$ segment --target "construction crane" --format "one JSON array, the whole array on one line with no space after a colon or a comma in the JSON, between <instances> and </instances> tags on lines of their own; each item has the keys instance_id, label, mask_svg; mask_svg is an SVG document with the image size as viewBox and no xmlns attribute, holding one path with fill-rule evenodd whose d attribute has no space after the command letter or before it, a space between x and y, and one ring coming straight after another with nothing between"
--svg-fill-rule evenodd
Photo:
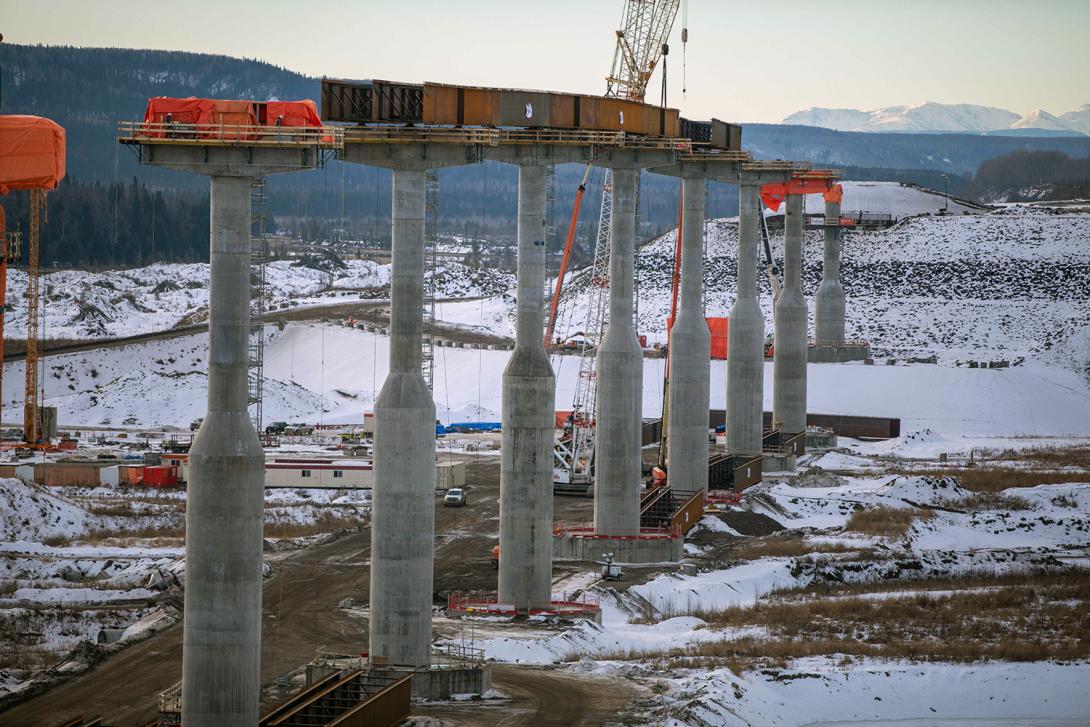
<instances>
[{"instance_id":1,"label":"construction crane","mask_svg":"<svg viewBox=\"0 0 1090 727\"><path fill-rule=\"evenodd\" d=\"M609 286L609 256L612 207L612 173L607 167L604 176L596 242L590 277L590 297L580 350L580 361L569 431L557 442L554 451L554 481L563 487L589 489L593 479L596 406L596 349L606 327L605 294ZM612 67L607 79L606 96L643 102L648 84L658 64L668 51L667 42L682 0L625 0L621 28L617 30ZM554 292L545 335L546 347L552 344L556 315L589 169L589 164L576 197L561 265Z\"/></svg>"},{"instance_id":2,"label":"construction crane","mask_svg":"<svg viewBox=\"0 0 1090 727\"><path fill-rule=\"evenodd\" d=\"M24 416L24 440L33 447L41 444L42 428L38 368L39 360L38 337L40 296L39 283L40 236L46 192L55 188L65 174L65 130L53 121L35 116L12 115L0 117L0 195L19 190L29 190L29 220L27 242L27 334L25 364ZM6 273L7 262L12 261L12 243L18 241L4 233L2 270L5 282L0 288L6 294ZM0 299L0 307L6 304L6 299Z\"/></svg>"}]
</instances>

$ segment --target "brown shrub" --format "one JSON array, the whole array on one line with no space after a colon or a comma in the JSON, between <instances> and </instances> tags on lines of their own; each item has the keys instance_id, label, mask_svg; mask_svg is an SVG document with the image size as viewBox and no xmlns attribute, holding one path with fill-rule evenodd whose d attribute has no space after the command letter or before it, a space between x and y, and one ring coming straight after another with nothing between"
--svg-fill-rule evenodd
<instances>
[{"instance_id":1,"label":"brown shrub","mask_svg":"<svg viewBox=\"0 0 1090 727\"><path fill-rule=\"evenodd\" d=\"M1090 478L1086 472L1033 469L1023 469L1004 467L974 467L968 468L934 469L924 470L895 470L900 474L941 477L948 476L956 478L963 488L975 492L992 493L1007 489L1023 487L1033 487L1044 484L1060 484L1072 482L1087 482Z\"/></svg>"},{"instance_id":2,"label":"brown shrub","mask_svg":"<svg viewBox=\"0 0 1090 727\"><path fill-rule=\"evenodd\" d=\"M855 511L849 518L845 526L845 530L876 536L899 537L904 535L917 517L924 519L930 518L932 514L931 510L910 508L895 508L884 506L873 507Z\"/></svg>"},{"instance_id":3,"label":"brown shrub","mask_svg":"<svg viewBox=\"0 0 1090 727\"><path fill-rule=\"evenodd\" d=\"M795 537L774 537L767 539L753 539L740 542L731 551L732 555L742 560L753 560L765 557L799 557L811 554L858 553L868 557L874 554L870 548L856 548L841 543L811 542L797 536Z\"/></svg>"}]
</instances>

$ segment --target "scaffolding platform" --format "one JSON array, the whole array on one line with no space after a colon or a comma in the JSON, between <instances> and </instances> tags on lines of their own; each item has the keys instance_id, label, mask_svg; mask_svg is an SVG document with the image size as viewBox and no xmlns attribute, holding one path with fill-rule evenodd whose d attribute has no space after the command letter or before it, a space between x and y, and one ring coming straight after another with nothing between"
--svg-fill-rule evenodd
<instances>
[{"instance_id":1,"label":"scaffolding platform","mask_svg":"<svg viewBox=\"0 0 1090 727\"><path fill-rule=\"evenodd\" d=\"M584 619L600 622L600 603L597 596L585 592L575 593L553 594L548 606L521 610L511 603L501 602L496 596L487 594L468 594L456 593L448 596L447 611L448 616L460 617L477 615L515 617L519 616L538 617L549 617L565 619Z\"/></svg>"}]
</instances>

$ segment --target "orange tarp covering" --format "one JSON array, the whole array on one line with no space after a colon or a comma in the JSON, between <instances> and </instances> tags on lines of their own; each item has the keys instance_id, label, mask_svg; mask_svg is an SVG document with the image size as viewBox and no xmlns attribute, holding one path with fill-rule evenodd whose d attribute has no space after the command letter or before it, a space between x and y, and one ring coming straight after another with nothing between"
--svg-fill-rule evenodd
<instances>
[{"instance_id":1,"label":"orange tarp covering","mask_svg":"<svg viewBox=\"0 0 1090 727\"><path fill-rule=\"evenodd\" d=\"M308 99L301 101L269 101L265 103L266 109L265 124L269 126L277 126L277 119L281 120L279 125L289 127L320 127L322 123L314 101Z\"/></svg>"},{"instance_id":2,"label":"orange tarp covering","mask_svg":"<svg viewBox=\"0 0 1090 727\"><path fill-rule=\"evenodd\" d=\"M727 359L728 349L728 339L729 319L726 317L709 317L705 319L711 335L711 359L718 360L723 360ZM669 319L667 320L668 331L672 328L673 320Z\"/></svg>"},{"instance_id":3,"label":"orange tarp covering","mask_svg":"<svg viewBox=\"0 0 1090 727\"><path fill-rule=\"evenodd\" d=\"M725 360L728 356L728 337L729 319L726 317L710 317L706 319L711 335L711 358L715 360Z\"/></svg>"},{"instance_id":4,"label":"orange tarp covering","mask_svg":"<svg viewBox=\"0 0 1090 727\"><path fill-rule=\"evenodd\" d=\"M202 100L194 97L185 98L156 97L149 99L144 121L154 123L167 123L167 114L171 115L170 122L180 124L196 124L200 118Z\"/></svg>"},{"instance_id":5,"label":"orange tarp covering","mask_svg":"<svg viewBox=\"0 0 1090 727\"><path fill-rule=\"evenodd\" d=\"M51 120L35 116L23 115L0 115L0 195L15 190L41 189L48 190L55 189L60 180L65 176L65 132L63 128Z\"/></svg>"}]
</instances>

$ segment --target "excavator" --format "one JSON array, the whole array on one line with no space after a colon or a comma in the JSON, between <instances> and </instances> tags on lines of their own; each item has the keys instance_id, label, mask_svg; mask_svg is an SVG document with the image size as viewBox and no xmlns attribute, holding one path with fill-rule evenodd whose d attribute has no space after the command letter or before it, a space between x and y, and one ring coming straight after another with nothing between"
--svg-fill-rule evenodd
<instances>
[{"instance_id":1,"label":"excavator","mask_svg":"<svg viewBox=\"0 0 1090 727\"><path fill-rule=\"evenodd\" d=\"M50 119L26 115L0 115L0 195L23 190L29 191L29 220L27 242L27 301L28 305L25 367L24 438L28 447L39 448L49 446L44 437L41 401L38 378L39 350L39 268L41 223L49 221L44 214L46 193L54 189L65 175L65 130ZM6 232L4 212L0 206L0 325L0 343L3 339L3 308L6 304L7 265L20 261L21 235ZM0 345L0 402L2 402L2 379L3 349Z\"/></svg>"}]
</instances>

